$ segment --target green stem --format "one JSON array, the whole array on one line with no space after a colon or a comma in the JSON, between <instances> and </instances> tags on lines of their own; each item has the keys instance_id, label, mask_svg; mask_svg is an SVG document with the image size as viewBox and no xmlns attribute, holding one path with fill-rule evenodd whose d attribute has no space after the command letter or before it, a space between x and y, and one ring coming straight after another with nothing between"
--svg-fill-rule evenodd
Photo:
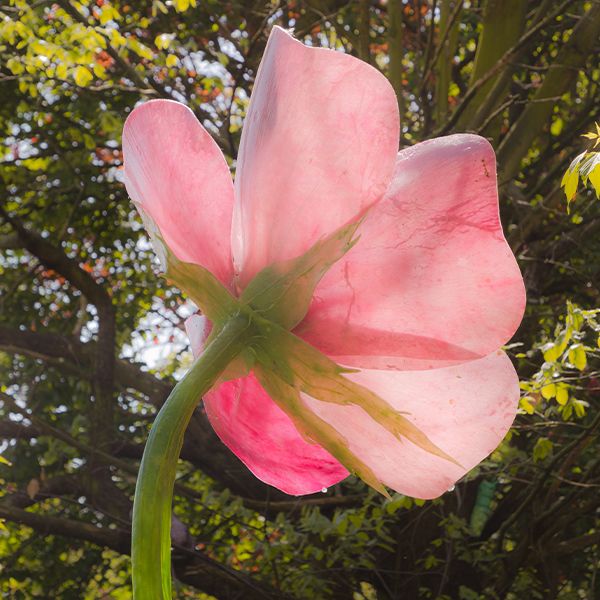
<instances>
[{"instance_id":1,"label":"green stem","mask_svg":"<svg viewBox=\"0 0 600 600\"><path fill-rule=\"evenodd\" d=\"M133 511L132 538L132 571L134 600L167 600L172 598L171 585L170 534L173 490L177 465L185 431L192 415L201 398L212 386L224 370L246 345L250 332L250 321L247 316L239 315L231 318L208 345L186 375L175 387L157 416L145 447L136 487Z\"/></svg>"}]
</instances>

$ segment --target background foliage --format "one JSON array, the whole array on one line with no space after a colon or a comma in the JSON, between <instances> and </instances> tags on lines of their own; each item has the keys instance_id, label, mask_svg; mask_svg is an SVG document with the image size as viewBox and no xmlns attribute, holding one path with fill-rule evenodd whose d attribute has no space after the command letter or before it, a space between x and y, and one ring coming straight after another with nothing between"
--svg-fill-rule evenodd
<instances>
[{"instance_id":1,"label":"background foliage","mask_svg":"<svg viewBox=\"0 0 600 600\"><path fill-rule=\"evenodd\" d=\"M600 2L576 0L290 0L286 1L148 0L44 1L4 0L0 5L0 454L13 465L0 464L0 593L9 598L129 598L129 521L137 467L153 415L190 359L181 322L192 310L181 295L156 276L150 247L121 183L120 133L124 119L137 102L161 96L186 102L212 133L233 166L253 78L271 25L294 27L297 38L357 55L383 71L397 90L402 118L402 146L455 131L475 131L489 138L497 150L504 228L527 281L528 314L509 347L523 383L522 413L499 450L442 498L426 503L398 495L387 501L351 479L315 497L292 499L258 482L215 438L200 408L195 414L183 450L173 518L173 565L179 598L401 598L600 598L600 493L600 203L596 197L600 172L593 122L600 120Z\"/></svg>"}]
</instances>

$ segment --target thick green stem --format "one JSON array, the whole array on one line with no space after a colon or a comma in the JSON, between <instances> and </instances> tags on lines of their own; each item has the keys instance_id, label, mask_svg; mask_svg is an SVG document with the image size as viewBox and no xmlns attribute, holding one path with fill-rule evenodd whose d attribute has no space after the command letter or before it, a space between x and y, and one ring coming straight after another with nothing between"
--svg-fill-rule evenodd
<instances>
[{"instance_id":1,"label":"thick green stem","mask_svg":"<svg viewBox=\"0 0 600 600\"><path fill-rule=\"evenodd\" d=\"M245 346L250 335L250 318L241 314L230 319L210 343L185 376L175 387L160 411L151 430L143 455L136 487L133 511L132 540L132 569L134 600L167 600L172 598L171 585L170 536L173 489L177 465L185 431L192 415L201 398L212 386L223 371Z\"/></svg>"}]
</instances>

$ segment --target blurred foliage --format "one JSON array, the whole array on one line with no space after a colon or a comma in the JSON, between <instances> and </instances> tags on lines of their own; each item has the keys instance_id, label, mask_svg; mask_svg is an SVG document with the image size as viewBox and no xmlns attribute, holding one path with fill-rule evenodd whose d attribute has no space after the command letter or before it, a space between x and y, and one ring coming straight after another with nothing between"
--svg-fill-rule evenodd
<instances>
[{"instance_id":1,"label":"blurred foliage","mask_svg":"<svg viewBox=\"0 0 600 600\"><path fill-rule=\"evenodd\" d=\"M234 168L243 120L256 71L271 25L291 26L300 40L360 56L388 75L399 95L403 146L455 131L473 131L489 137L498 152L502 217L507 237L520 262L529 292L526 318L508 348L522 379L521 414L501 446L442 499L426 503L398 495L387 501L351 478L323 494L303 499L289 498L255 480L215 438L199 409L184 445L175 502L173 563L177 598L306 598L571 599L599 597L600 411L600 213L597 144L600 12L598 2L546 0L289 0L285 2L196 0L9 1L0 5L0 454L13 465L0 464L0 593L7 598L131 598L127 541L135 473L151 420L175 379L191 360L181 325L192 310L184 297L155 275L152 250L122 186L120 136L124 119L137 102L161 96L186 102L212 134Z\"/></svg>"}]
</instances>

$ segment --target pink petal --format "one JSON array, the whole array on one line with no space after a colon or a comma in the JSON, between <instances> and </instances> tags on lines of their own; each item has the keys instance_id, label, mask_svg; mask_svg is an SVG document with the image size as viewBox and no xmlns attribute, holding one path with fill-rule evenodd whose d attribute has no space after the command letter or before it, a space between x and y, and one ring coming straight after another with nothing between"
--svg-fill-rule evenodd
<instances>
[{"instance_id":1,"label":"pink petal","mask_svg":"<svg viewBox=\"0 0 600 600\"><path fill-rule=\"evenodd\" d=\"M499 445L513 421L517 410L519 395L518 377L508 357L500 350L482 359L446 368L414 372L402 371L366 370L347 376L376 393L396 409L405 413L436 445L458 461L464 468L426 452L408 441L400 441L370 418L358 407L332 404L304 397L316 414L332 425L349 440L350 449L371 468L384 484L398 492L413 497L428 499L441 495L460 478L487 456Z\"/></svg>"},{"instance_id":2,"label":"pink petal","mask_svg":"<svg viewBox=\"0 0 600 600\"><path fill-rule=\"evenodd\" d=\"M398 145L399 121L396 97L390 84L382 74L367 64L344 53L305 46L279 27L273 27L259 70L243 130L236 172L236 188L232 240L234 259L242 288L261 269L277 260L287 260L303 253L322 236L331 233L383 196L392 174Z\"/></svg>"},{"instance_id":3,"label":"pink petal","mask_svg":"<svg viewBox=\"0 0 600 600\"><path fill-rule=\"evenodd\" d=\"M244 378L225 382L205 395L204 403L209 420L219 437L246 466L261 480L289 494L296 495L315 493L336 483L347 477L348 473L331 455L318 445L309 443L302 438L289 418L271 399L259 384L254 375L250 375Z\"/></svg>"},{"instance_id":4,"label":"pink petal","mask_svg":"<svg viewBox=\"0 0 600 600\"><path fill-rule=\"evenodd\" d=\"M233 186L229 169L220 149L189 108L182 104L167 100L153 100L136 107L126 121L123 134L124 169L127 190L131 198L149 215L159 228L167 244L180 260L199 264L207 268L226 285L231 285L233 269L230 246L230 239L233 198Z\"/></svg>"},{"instance_id":5,"label":"pink petal","mask_svg":"<svg viewBox=\"0 0 600 600\"><path fill-rule=\"evenodd\" d=\"M204 406L213 427L221 439L259 479L289 494L296 495L315 493L344 479L349 473L333 457L318 445L308 443L302 438L289 418L269 397L252 374L248 377L224 382L204 396ZM195 358L201 353L210 330L210 323L202 315L194 314L187 319L185 325Z\"/></svg>"},{"instance_id":6,"label":"pink petal","mask_svg":"<svg viewBox=\"0 0 600 600\"><path fill-rule=\"evenodd\" d=\"M475 135L454 135L422 143L399 153L394 178L385 198L374 207L359 231L361 238L354 248L327 273L317 288L309 313L296 332L318 348L344 364L373 368L428 369L485 356L510 339L521 321L525 302L524 285L517 263L503 236L499 215L494 152L487 141Z\"/></svg>"},{"instance_id":7,"label":"pink petal","mask_svg":"<svg viewBox=\"0 0 600 600\"><path fill-rule=\"evenodd\" d=\"M185 324L185 330L190 342L190 346L195 359L202 353L206 341L212 329L212 324L205 316L198 313L195 313L186 319Z\"/></svg>"}]
</instances>

